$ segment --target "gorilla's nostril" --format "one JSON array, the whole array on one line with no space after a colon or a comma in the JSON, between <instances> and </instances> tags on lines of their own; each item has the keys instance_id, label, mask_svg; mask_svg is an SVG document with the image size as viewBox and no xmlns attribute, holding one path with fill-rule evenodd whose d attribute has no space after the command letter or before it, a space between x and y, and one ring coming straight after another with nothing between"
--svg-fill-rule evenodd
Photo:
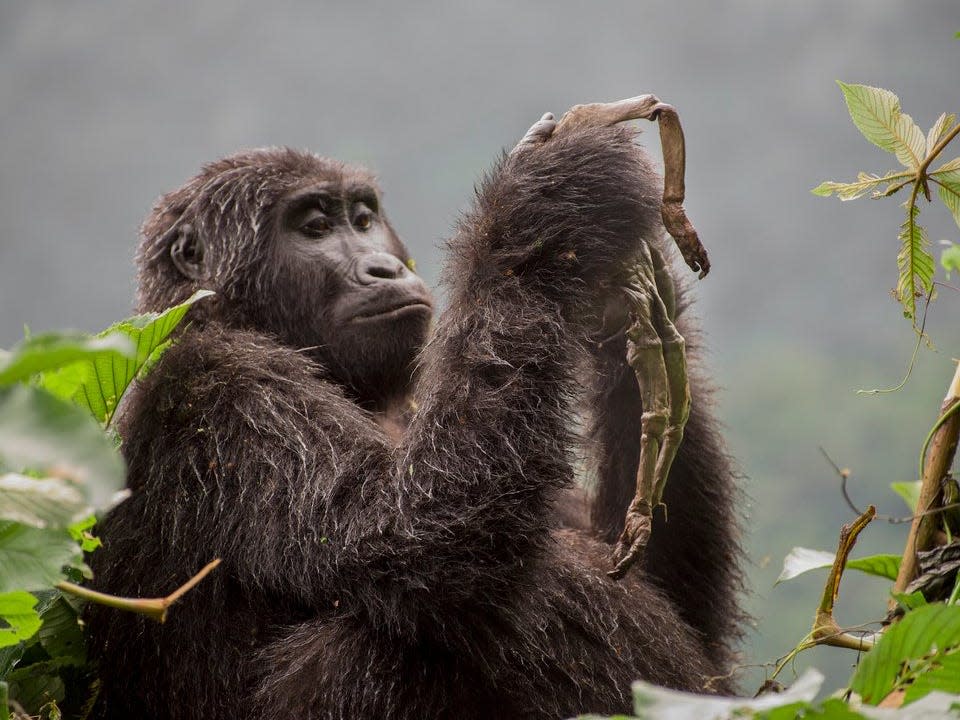
<instances>
[{"instance_id":1,"label":"gorilla's nostril","mask_svg":"<svg viewBox=\"0 0 960 720\"><path fill-rule=\"evenodd\" d=\"M367 268L367 274L377 278L393 279L398 276L399 272L397 268L390 268L378 265L377 265Z\"/></svg>"},{"instance_id":2,"label":"gorilla's nostril","mask_svg":"<svg viewBox=\"0 0 960 720\"><path fill-rule=\"evenodd\" d=\"M361 281L370 282L377 279L386 279L391 280L401 278L407 270L399 259L386 253L376 253L360 261L358 269Z\"/></svg>"}]
</instances>

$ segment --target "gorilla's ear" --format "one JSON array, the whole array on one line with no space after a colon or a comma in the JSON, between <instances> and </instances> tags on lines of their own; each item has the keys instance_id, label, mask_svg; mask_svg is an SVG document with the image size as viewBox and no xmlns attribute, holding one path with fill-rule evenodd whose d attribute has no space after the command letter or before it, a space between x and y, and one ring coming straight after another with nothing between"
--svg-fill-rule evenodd
<instances>
[{"instance_id":1,"label":"gorilla's ear","mask_svg":"<svg viewBox=\"0 0 960 720\"><path fill-rule=\"evenodd\" d=\"M205 268L204 264L205 246L202 239L190 223L181 223L170 232L174 235L170 244L170 254L173 264L183 276L193 280L201 280L205 275Z\"/></svg>"}]
</instances>

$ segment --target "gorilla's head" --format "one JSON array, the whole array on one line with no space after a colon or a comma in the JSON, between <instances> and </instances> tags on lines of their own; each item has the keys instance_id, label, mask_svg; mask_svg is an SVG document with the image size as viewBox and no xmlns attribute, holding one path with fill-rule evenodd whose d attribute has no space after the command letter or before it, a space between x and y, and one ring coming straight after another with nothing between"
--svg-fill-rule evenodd
<instances>
[{"instance_id":1,"label":"gorilla's head","mask_svg":"<svg viewBox=\"0 0 960 720\"><path fill-rule=\"evenodd\" d=\"M414 361L428 334L433 302L430 292L413 270L410 255L382 212L377 183L368 171L307 153L282 148L242 152L210 164L184 186L161 197L144 224L138 258L140 311L156 311L183 300L200 287L215 290L217 295L196 308L194 318L268 333L284 344L309 354L362 404L377 408L408 392Z\"/></svg>"}]
</instances>

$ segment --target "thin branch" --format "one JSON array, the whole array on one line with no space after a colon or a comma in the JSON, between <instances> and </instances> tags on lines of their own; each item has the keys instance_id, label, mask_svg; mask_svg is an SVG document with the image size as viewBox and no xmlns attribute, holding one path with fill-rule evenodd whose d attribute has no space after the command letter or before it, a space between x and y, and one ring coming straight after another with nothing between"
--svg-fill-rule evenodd
<instances>
[{"instance_id":1,"label":"thin branch","mask_svg":"<svg viewBox=\"0 0 960 720\"><path fill-rule=\"evenodd\" d=\"M874 519L893 524L904 524L912 521L917 518L938 514L951 509L960 508L960 501L906 516L896 516L877 513ZM818 448L826 460L841 478L841 492L846 505L857 515L862 515L864 511L858 508L849 495L847 488L847 481L852 474L847 468L841 469L822 447Z\"/></svg>"},{"instance_id":2,"label":"thin branch","mask_svg":"<svg viewBox=\"0 0 960 720\"><path fill-rule=\"evenodd\" d=\"M95 603L123 610L142 614L160 623L164 623L169 608L220 564L221 560L217 558L209 563L183 585L166 597L145 599L119 597L95 591L88 588L65 581L59 582L54 586L62 591Z\"/></svg>"},{"instance_id":3,"label":"thin branch","mask_svg":"<svg viewBox=\"0 0 960 720\"><path fill-rule=\"evenodd\" d=\"M960 287L955 286L951 284L940 281L934 280L933 282L935 286L939 286L947 288L960 293Z\"/></svg>"},{"instance_id":4,"label":"thin branch","mask_svg":"<svg viewBox=\"0 0 960 720\"><path fill-rule=\"evenodd\" d=\"M871 390L858 389L855 394L862 395L886 394L898 391L903 388L909 379L913 371L920 347L925 336L925 327L927 320L927 315L933 296L933 287L932 289L927 293L920 326L916 342L904 376L898 385L888 388L875 388Z\"/></svg>"}]
</instances>

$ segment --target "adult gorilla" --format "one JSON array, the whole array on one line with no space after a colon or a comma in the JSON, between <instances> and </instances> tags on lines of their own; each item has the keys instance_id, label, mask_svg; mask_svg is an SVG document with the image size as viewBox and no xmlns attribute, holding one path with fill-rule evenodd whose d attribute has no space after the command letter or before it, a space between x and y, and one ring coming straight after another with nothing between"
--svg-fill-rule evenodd
<instances>
[{"instance_id":1,"label":"adult gorilla","mask_svg":"<svg viewBox=\"0 0 960 720\"><path fill-rule=\"evenodd\" d=\"M585 354L616 276L641 241L658 242L660 183L626 127L586 127L553 137L531 136L489 174L450 244L445 276L450 302L428 341L432 300L382 211L377 186L365 171L304 153L279 148L241 153L206 166L196 178L161 199L144 226L139 258L141 311L162 309L205 287L216 290L128 404L121 425L132 497L111 512L101 527L105 547L93 555L97 589L130 596L163 595L217 555L224 565L184 598L164 625L102 607L89 610L91 646L103 682L97 712L101 718L552 718L629 709L630 682L638 677L682 689L722 689L736 634L738 566L731 473L704 411L702 384L694 380L694 412L667 487L670 523L659 520L642 564L619 583L607 578L608 558L633 492L638 450L639 398L621 337ZM573 487L571 413L578 392L585 372L598 483L593 507L584 507Z\"/></svg>"}]
</instances>

